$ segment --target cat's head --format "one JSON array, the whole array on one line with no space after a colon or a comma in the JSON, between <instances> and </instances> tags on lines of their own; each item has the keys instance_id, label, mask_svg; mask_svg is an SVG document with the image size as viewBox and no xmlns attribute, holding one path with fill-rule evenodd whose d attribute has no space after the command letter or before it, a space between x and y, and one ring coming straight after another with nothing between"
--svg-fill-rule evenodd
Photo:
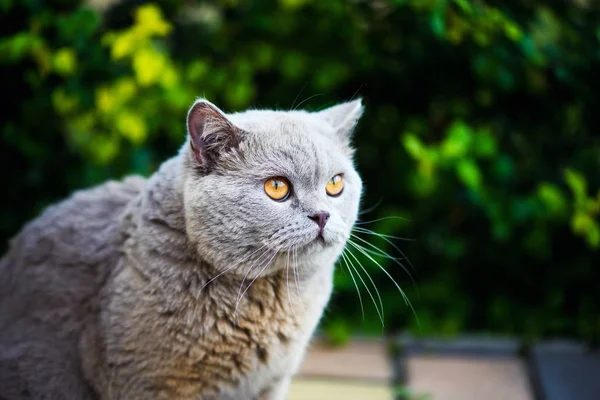
<instances>
[{"instance_id":1,"label":"cat's head","mask_svg":"<svg viewBox=\"0 0 600 400\"><path fill-rule=\"evenodd\" d=\"M362 187L362 182L353 165L350 137L363 111L361 99L340 104L319 112L255 110L232 114L225 114L210 102L200 99L191 108L187 117L188 143L183 149L185 218L188 237L201 257L219 270L254 276L266 274L294 263L316 266L323 263L333 263L341 253L357 217Z\"/></svg>"}]
</instances>

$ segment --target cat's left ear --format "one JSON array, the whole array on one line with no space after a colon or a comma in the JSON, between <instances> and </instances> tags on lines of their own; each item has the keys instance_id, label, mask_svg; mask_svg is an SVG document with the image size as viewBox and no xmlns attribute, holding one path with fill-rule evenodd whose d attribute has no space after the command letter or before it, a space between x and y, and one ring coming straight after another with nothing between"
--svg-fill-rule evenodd
<instances>
[{"instance_id":1,"label":"cat's left ear","mask_svg":"<svg viewBox=\"0 0 600 400\"><path fill-rule=\"evenodd\" d=\"M222 153L238 146L241 139L242 130L236 127L219 108L210 102L204 99L198 99L189 110L187 120L187 127L191 151L196 162L199 166L206 169L212 167L218 160Z\"/></svg>"},{"instance_id":2,"label":"cat's left ear","mask_svg":"<svg viewBox=\"0 0 600 400\"><path fill-rule=\"evenodd\" d=\"M346 141L350 139L352 133L358 122L358 121L362 114L364 109L361 98L333 106L317 113L322 118L328 122L336 131L341 138Z\"/></svg>"}]
</instances>

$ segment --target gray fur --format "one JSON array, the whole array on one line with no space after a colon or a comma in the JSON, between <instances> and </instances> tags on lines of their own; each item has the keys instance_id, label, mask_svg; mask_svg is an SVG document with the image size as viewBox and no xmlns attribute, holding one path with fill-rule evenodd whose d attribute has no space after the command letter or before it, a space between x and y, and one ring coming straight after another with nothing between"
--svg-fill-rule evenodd
<instances>
[{"instance_id":1,"label":"gray fur","mask_svg":"<svg viewBox=\"0 0 600 400\"><path fill-rule=\"evenodd\" d=\"M362 184L351 160L350 134L362 113L361 100L345 103L317 113L256 110L226 115L206 100L197 101L188 114L189 141L148 180L133 177L80 192L52 207L18 233L0 264L0 399L283 399L331 293L333 268L356 220ZM271 200L263 191L264 180L276 176L284 176L292 183L293 193L284 203ZM340 197L329 197L324 190L328 179L342 173L345 187ZM319 227L307 216L320 210L331 213L322 239L317 238Z\"/></svg>"}]
</instances>

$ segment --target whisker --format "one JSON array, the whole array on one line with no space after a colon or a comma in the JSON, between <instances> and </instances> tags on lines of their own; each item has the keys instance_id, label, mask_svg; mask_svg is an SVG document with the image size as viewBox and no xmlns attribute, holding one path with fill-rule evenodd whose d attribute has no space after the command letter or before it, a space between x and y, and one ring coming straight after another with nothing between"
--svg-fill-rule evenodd
<instances>
[{"instance_id":1,"label":"whisker","mask_svg":"<svg viewBox=\"0 0 600 400\"><path fill-rule=\"evenodd\" d=\"M411 262L401 249L396 246L396 244L391 241L388 237L394 238L402 240L411 241L413 241L409 239L405 239L387 235L380 234L371 230L363 228L358 227L354 227L353 230L355 229L359 232L374 235L379 237L385 241L389 244L397 251L402 255L403 259L405 259L413 270L415 270L415 268Z\"/></svg>"},{"instance_id":2,"label":"whisker","mask_svg":"<svg viewBox=\"0 0 600 400\"><path fill-rule=\"evenodd\" d=\"M376 204L359 212L358 215L364 215L369 213L373 211L378 207L380 206L383 200L383 198L381 198Z\"/></svg>"},{"instance_id":3,"label":"whisker","mask_svg":"<svg viewBox=\"0 0 600 400\"><path fill-rule=\"evenodd\" d=\"M248 269L248 270L245 274L239 288L238 293L238 301L239 303L240 294L244 283L249 273L253 270L255 265L257 265L257 262L263 258L263 256L269 252L269 251L268 247L251 265Z\"/></svg>"},{"instance_id":4,"label":"whisker","mask_svg":"<svg viewBox=\"0 0 600 400\"><path fill-rule=\"evenodd\" d=\"M397 260L399 261L406 260L406 258L401 258L395 257L378 248L374 249L376 250L370 249L366 249L369 253L385 258L393 260ZM358 238L360 238L360 236L355 235L351 233L351 237Z\"/></svg>"},{"instance_id":5,"label":"whisker","mask_svg":"<svg viewBox=\"0 0 600 400\"><path fill-rule=\"evenodd\" d=\"M389 217L384 217L373 220L367 221L359 221L354 224L359 225L361 225L378 222L381 221L391 219L399 219L405 221L410 221L409 219L397 216L387 216Z\"/></svg>"},{"instance_id":6,"label":"whisker","mask_svg":"<svg viewBox=\"0 0 600 400\"><path fill-rule=\"evenodd\" d=\"M299 93L295 97L291 107L289 108L293 110L294 109L294 105L296 101L297 101L299 96L301 95L303 91L306 87L308 83L308 80L303 86Z\"/></svg>"},{"instance_id":7,"label":"whisker","mask_svg":"<svg viewBox=\"0 0 600 400\"><path fill-rule=\"evenodd\" d=\"M372 257L369 254L364 247L351 240L348 240L349 245L350 244L379 267L393 282L396 286L405 300L405 303L407 299L403 291L397 283L393 278L385 269L381 264Z\"/></svg>"},{"instance_id":8,"label":"whisker","mask_svg":"<svg viewBox=\"0 0 600 400\"><path fill-rule=\"evenodd\" d=\"M417 315L412 304L400 286L392 276L374 259L366 252L365 252L361 246L357 244L350 240L348 242L360 252L368 258L378 266L388 277L392 281L399 291L403 298L405 302L411 309L416 319L417 323L420 329L420 323Z\"/></svg>"},{"instance_id":9,"label":"whisker","mask_svg":"<svg viewBox=\"0 0 600 400\"><path fill-rule=\"evenodd\" d=\"M250 283L246 288L239 299L238 299L234 313L235 314L239 305L245 294L249 289L252 285L260 276L266 269L271 263L273 261L279 250L275 250L273 254L265 266L261 269L257 275Z\"/></svg>"},{"instance_id":10,"label":"whisker","mask_svg":"<svg viewBox=\"0 0 600 400\"><path fill-rule=\"evenodd\" d=\"M293 246L289 249L287 253L286 262L286 283L288 298L289 303L290 307L292 310L295 319L298 320L295 311L294 307L292 304L289 286L289 267L290 251L292 250Z\"/></svg>"},{"instance_id":11,"label":"whisker","mask_svg":"<svg viewBox=\"0 0 600 400\"><path fill-rule=\"evenodd\" d=\"M415 239L405 238L391 235L383 234L361 227L354 226L352 229L360 232L377 236L384 238L395 239L405 241L415 241Z\"/></svg>"},{"instance_id":12,"label":"whisker","mask_svg":"<svg viewBox=\"0 0 600 400\"><path fill-rule=\"evenodd\" d=\"M304 311L305 311L305 307L300 294L300 290L298 280L297 260L297 248L294 249L294 254L295 258L293 268L294 275L296 286L297 294L299 299L300 299L303 310Z\"/></svg>"},{"instance_id":13,"label":"whisker","mask_svg":"<svg viewBox=\"0 0 600 400\"><path fill-rule=\"evenodd\" d=\"M392 260L399 261L397 262L404 260L403 258L398 258L385 254L383 254L378 251L372 249L366 248L364 248L365 250L366 251L373 255Z\"/></svg>"},{"instance_id":14,"label":"whisker","mask_svg":"<svg viewBox=\"0 0 600 400\"><path fill-rule=\"evenodd\" d=\"M356 281L353 275L347 260L346 261L346 256L343 251L347 249L343 249L341 254L342 258L351 277L357 292L361 308L362 319L364 320L365 316L363 303L361 294Z\"/></svg>"},{"instance_id":15,"label":"whisker","mask_svg":"<svg viewBox=\"0 0 600 400\"><path fill-rule=\"evenodd\" d=\"M265 247L267 245L264 245L259 248L236 263L230 267L216 275L216 276L212 278L203 285L200 289L201 292L208 284L209 284L227 272L231 271L234 268L253 255L257 252Z\"/></svg>"},{"instance_id":16,"label":"whisker","mask_svg":"<svg viewBox=\"0 0 600 400\"><path fill-rule=\"evenodd\" d=\"M348 252L361 268L364 271L376 292L381 310L378 307L374 297L358 270L354 265L351 259L348 257L350 263L359 277L372 300L375 307L380 318L383 330L384 326L384 314L383 303L379 292L375 283L366 269L362 265L356 256L350 251Z\"/></svg>"},{"instance_id":17,"label":"whisker","mask_svg":"<svg viewBox=\"0 0 600 400\"><path fill-rule=\"evenodd\" d=\"M309 100L315 97L326 94L324 93L318 93L311 96L310 96L304 100L299 103L299 104L294 107L292 111L294 111L304 103Z\"/></svg>"},{"instance_id":18,"label":"whisker","mask_svg":"<svg viewBox=\"0 0 600 400\"><path fill-rule=\"evenodd\" d=\"M375 249L377 255L387 258L391 260L401 267L409 276L412 282L416 285L411 273L408 270L398 259L390 255L376 246L369 242L363 239L358 236L351 233L351 236L357 239ZM361 246L365 251L372 252L362 246Z\"/></svg>"},{"instance_id":19,"label":"whisker","mask_svg":"<svg viewBox=\"0 0 600 400\"><path fill-rule=\"evenodd\" d=\"M358 88L350 99L349 101L352 101L354 98L364 86L365 86L367 85L363 83L363 84L360 85L359 88Z\"/></svg>"}]
</instances>

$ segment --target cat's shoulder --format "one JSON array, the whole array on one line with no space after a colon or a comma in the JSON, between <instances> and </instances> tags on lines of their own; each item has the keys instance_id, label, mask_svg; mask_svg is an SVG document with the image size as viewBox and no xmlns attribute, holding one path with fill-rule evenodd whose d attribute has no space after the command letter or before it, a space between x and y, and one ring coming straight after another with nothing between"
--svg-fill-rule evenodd
<instances>
[{"instance_id":1,"label":"cat's shoulder","mask_svg":"<svg viewBox=\"0 0 600 400\"><path fill-rule=\"evenodd\" d=\"M53 242L61 242L66 245L83 247L94 242L94 238L105 241L105 234L115 229L119 217L129 203L138 196L145 186L146 179L139 176L131 176L119 181L109 181L94 187L77 191L67 198L53 205L48 206L39 216L28 223L23 228L11 241L11 249L20 248L30 248L38 254L45 243L49 245Z\"/></svg>"}]
</instances>

